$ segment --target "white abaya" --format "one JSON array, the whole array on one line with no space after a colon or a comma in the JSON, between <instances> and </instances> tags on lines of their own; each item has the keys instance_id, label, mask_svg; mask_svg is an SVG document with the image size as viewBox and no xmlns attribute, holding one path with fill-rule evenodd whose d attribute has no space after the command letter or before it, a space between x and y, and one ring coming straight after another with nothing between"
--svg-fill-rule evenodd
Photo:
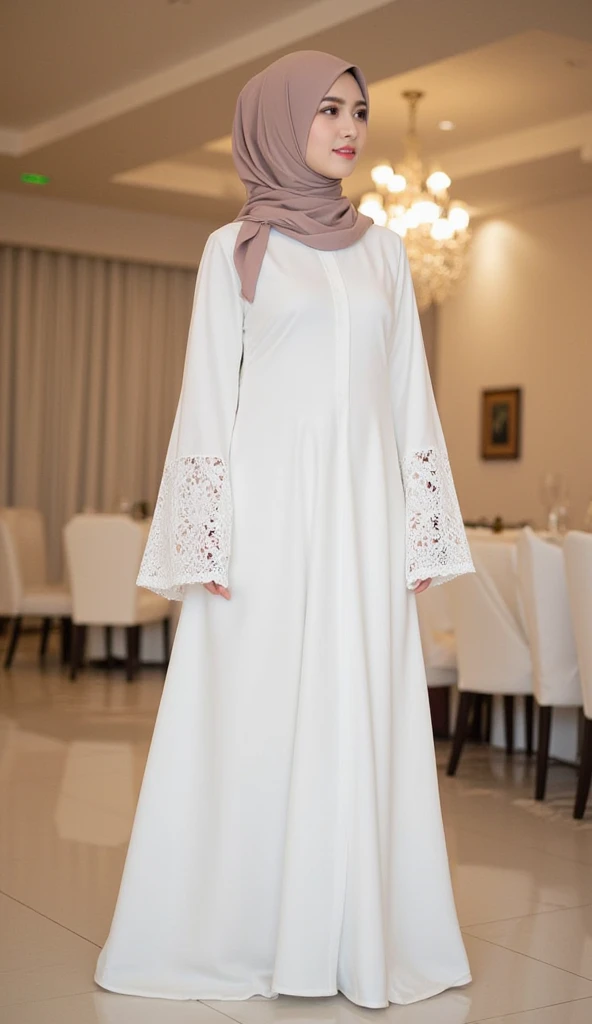
<instances>
[{"instance_id":1,"label":"white abaya","mask_svg":"<svg viewBox=\"0 0 592 1024\"><path fill-rule=\"evenodd\" d=\"M429 576L439 583L472 569L427 368L407 259L398 235L376 226L349 248L322 253L272 230L253 305L242 299L232 256L239 223L231 223L209 237L198 277L182 391L151 531L138 583L184 604L149 755L113 923L97 967L96 982L112 991L173 999L243 1000L255 995L344 996L365 1007L410 1003L471 980L456 916L442 825L429 710L413 584ZM231 601L212 595L199 583L211 580L230 585Z\"/></svg>"}]
</instances>

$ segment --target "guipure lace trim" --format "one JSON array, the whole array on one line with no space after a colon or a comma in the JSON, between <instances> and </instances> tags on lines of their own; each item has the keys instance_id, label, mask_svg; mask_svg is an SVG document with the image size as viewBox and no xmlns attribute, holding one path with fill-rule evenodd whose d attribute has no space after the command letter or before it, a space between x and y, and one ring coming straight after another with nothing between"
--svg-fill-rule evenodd
<instances>
[{"instance_id":1,"label":"guipure lace trim","mask_svg":"<svg viewBox=\"0 0 592 1024\"><path fill-rule=\"evenodd\" d=\"M232 519L232 505L229 479L225 461L217 456L195 456L180 458L170 462L165 467L148 540L136 584L171 600L182 600L186 585L213 581L228 587L228 572Z\"/></svg>"},{"instance_id":2,"label":"guipure lace trim","mask_svg":"<svg viewBox=\"0 0 592 1024\"><path fill-rule=\"evenodd\" d=\"M447 456L437 449L424 449L407 454L402 461L402 469L406 500L406 582L408 587L413 587L418 581L431 578L433 585L444 583L460 575L475 571L473 565Z\"/></svg>"}]
</instances>

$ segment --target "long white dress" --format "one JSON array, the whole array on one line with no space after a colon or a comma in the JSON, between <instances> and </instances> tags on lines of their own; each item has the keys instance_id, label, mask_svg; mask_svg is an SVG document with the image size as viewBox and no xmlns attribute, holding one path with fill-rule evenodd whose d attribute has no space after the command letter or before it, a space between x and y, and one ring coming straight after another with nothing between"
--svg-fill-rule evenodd
<instances>
[{"instance_id":1,"label":"long white dress","mask_svg":"<svg viewBox=\"0 0 592 1024\"><path fill-rule=\"evenodd\" d=\"M245 999L259 995L329 996L339 992L367 1008L416 1001L471 980L456 916L440 810L431 726L413 583L428 576L439 582L473 571L428 374L406 253L396 233L374 226L352 247L328 252L317 251L272 230L253 305L242 300L232 252L240 224L232 223L214 232L207 242L198 277L182 391L139 584L184 603L148 760L114 918L95 976L100 986L117 992L177 999ZM231 586L231 601L209 594L199 583L212 579Z\"/></svg>"}]
</instances>

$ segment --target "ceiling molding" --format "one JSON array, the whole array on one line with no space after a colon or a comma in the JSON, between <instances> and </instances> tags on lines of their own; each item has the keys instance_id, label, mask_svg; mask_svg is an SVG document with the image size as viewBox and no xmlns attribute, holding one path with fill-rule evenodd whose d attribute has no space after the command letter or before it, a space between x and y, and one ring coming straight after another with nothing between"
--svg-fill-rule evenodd
<instances>
[{"instance_id":1,"label":"ceiling molding","mask_svg":"<svg viewBox=\"0 0 592 1024\"><path fill-rule=\"evenodd\" d=\"M582 159L586 159L584 153L592 143L592 112L495 137L468 147L449 150L442 154L433 156L429 162L442 165L451 176L456 180L530 162L534 160L547 158L562 153L577 150L582 151Z\"/></svg>"},{"instance_id":2,"label":"ceiling molding","mask_svg":"<svg viewBox=\"0 0 592 1024\"><path fill-rule=\"evenodd\" d=\"M245 189L235 171L226 171L209 167L188 164L177 161L161 161L129 171L117 174L110 179L115 183L126 185L199 195L205 198L234 200L242 204L245 197Z\"/></svg>"},{"instance_id":3,"label":"ceiling molding","mask_svg":"<svg viewBox=\"0 0 592 1024\"><path fill-rule=\"evenodd\" d=\"M456 181L549 158L560 154L579 150L583 161L592 161L592 112L494 137L471 146L448 150L441 154L426 154L426 163L430 166L441 166ZM122 184L202 196L206 198L232 199L242 202L245 191L235 172L216 169L195 163L189 164L180 160L168 160L157 162L116 175L110 180ZM204 150L225 154L230 153L231 136L225 136L204 146ZM357 196L359 190L357 182L348 189L346 181L344 188L345 193Z\"/></svg>"},{"instance_id":4,"label":"ceiling molding","mask_svg":"<svg viewBox=\"0 0 592 1024\"><path fill-rule=\"evenodd\" d=\"M13 129L4 128L0 126L0 153L16 157L20 156L22 152L21 147L22 134L18 131Z\"/></svg>"},{"instance_id":5,"label":"ceiling molding","mask_svg":"<svg viewBox=\"0 0 592 1024\"><path fill-rule=\"evenodd\" d=\"M151 103L289 45L298 40L329 29L357 16L391 5L397 0L321 0L306 8L255 30L214 49L138 81L27 129L12 131L0 130L0 154L20 156Z\"/></svg>"}]
</instances>

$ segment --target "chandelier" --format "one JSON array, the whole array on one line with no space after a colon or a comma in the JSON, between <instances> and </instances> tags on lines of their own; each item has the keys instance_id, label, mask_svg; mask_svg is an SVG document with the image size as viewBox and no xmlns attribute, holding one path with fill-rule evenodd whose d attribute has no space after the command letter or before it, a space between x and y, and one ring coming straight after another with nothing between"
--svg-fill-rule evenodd
<instances>
[{"instance_id":1,"label":"chandelier","mask_svg":"<svg viewBox=\"0 0 592 1024\"><path fill-rule=\"evenodd\" d=\"M360 212L370 217L379 225L386 226L400 235L405 241L419 309L426 309L432 302L439 303L450 295L464 271L470 238L468 209L464 203L450 200L448 190L451 184L449 176L440 169L435 169L427 176L420 154L420 148L416 128L416 113L418 102L424 95L423 91L404 91L402 95L409 105L409 123L403 161L394 169L390 164L382 163L372 168L371 175L376 190L363 195L359 207Z\"/></svg>"}]
</instances>

